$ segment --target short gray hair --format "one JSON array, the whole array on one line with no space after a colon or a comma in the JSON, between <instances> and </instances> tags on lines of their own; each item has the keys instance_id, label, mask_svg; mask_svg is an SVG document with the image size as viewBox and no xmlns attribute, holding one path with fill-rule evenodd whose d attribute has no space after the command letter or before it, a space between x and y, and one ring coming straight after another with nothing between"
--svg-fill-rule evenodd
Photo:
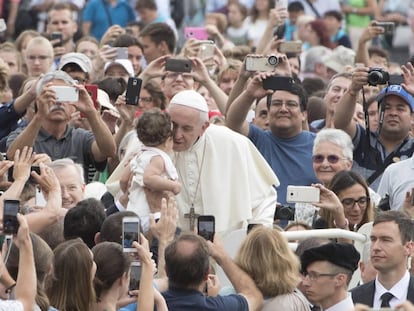
<instances>
[{"instance_id":1,"label":"short gray hair","mask_svg":"<svg viewBox=\"0 0 414 311\"><path fill-rule=\"evenodd\" d=\"M70 77L67 73L61 70L55 70L57 71L53 71L46 74L41 78L37 84L36 88L36 92L39 97L40 94L45 84L51 81L55 80L59 80L70 86L74 86L77 84L75 80Z\"/></svg>"},{"instance_id":2,"label":"short gray hair","mask_svg":"<svg viewBox=\"0 0 414 311\"><path fill-rule=\"evenodd\" d=\"M72 159L68 158L61 158L63 159L59 159L52 161L48 166L54 170L66 168L71 166L74 167L78 174L79 175L81 184L85 184L84 173L84 171L82 165L79 164L74 162Z\"/></svg>"},{"instance_id":3,"label":"short gray hair","mask_svg":"<svg viewBox=\"0 0 414 311\"><path fill-rule=\"evenodd\" d=\"M303 72L308 73L314 72L315 65L319 63L323 63L322 59L325 56L332 53L332 52L333 51L326 47L322 46L316 46L311 48L306 52L304 64L304 68Z\"/></svg>"},{"instance_id":4,"label":"short gray hair","mask_svg":"<svg viewBox=\"0 0 414 311\"><path fill-rule=\"evenodd\" d=\"M346 158L351 161L353 160L353 144L350 136L345 132L343 130L330 128L326 128L317 133L314 141L313 148L313 155L317 147L321 142L329 142L338 146L342 149L343 155Z\"/></svg>"}]
</instances>

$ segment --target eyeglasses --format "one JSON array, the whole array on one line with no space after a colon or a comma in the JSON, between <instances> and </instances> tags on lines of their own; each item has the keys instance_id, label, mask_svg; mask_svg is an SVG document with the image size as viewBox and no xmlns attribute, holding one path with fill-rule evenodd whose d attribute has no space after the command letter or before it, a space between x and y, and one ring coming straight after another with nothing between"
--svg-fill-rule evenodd
<instances>
[{"instance_id":1,"label":"eyeglasses","mask_svg":"<svg viewBox=\"0 0 414 311\"><path fill-rule=\"evenodd\" d=\"M351 208L357 203L359 207L366 207L369 201L370 201L369 197L364 196L357 199L350 198L346 198L341 200L342 203L345 208Z\"/></svg>"},{"instance_id":2,"label":"eyeglasses","mask_svg":"<svg viewBox=\"0 0 414 311\"><path fill-rule=\"evenodd\" d=\"M326 158L325 156L320 154L317 154L313 156L312 159L314 163L319 163L317 164L323 163L325 159L331 164L336 164L340 159L345 160L348 158L340 158L339 156L335 155L328 155Z\"/></svg>"},{"instance_id":3,"label":"eyeglasses","mask_svg":"<svg viewBox=\"0 0 414 311\"><path fill-rule=\"evenodd\" d=\"M171 79L171 80L175 80L177 79L180 74L181 76L184 80L188 80L193 79L193 78L192 74L188 73L176 72L171 72L173 73L169 73L165 74L164 78Z\"/></svg>"},{"instance_id":4,"label":"eyeglasses","mask_svg":"<svg viewBox=\"0 0 414 311\"><path fill-rule=\"evenodd\" d=\"M50 56L44 55L34 56L36 55L30 55L26 57L28 58L27 59L32 62L36 61L34 60L45 61L50 58Z\"/></svg>"},{"instance_id":5,"label":"eyeglasses","mask_svg":"<svg viewBox=\"0 0 414 311\"><path fill-rule=\"evenodd\" d=\"M310 272L304 271L302 275L303 275L303 278L307 278L311 281L315 281L319 279L321 277L332 277L337 275L340 273L324 273Z\"/></svg>"},{"instance_id":6,"label":"eyeglasses","mask_svg":"<svg viewBox=\"0 0 414 311\"><path fill-rule=\"evenodd\" d=\"M146 97L141 97L140 96L139 101L141 101L145 103L149 103L153 101L153 98L150 96Z\"/></svg>"},{"instance_id":7,"label":"eyeglasses","mask_svg":"<svg viewBox=\"0 0 414 311\"><path fill-rule=\"evenodd\" d=\"M282 108L283 104L284 105L289 109L295 109L299 107L299 103L298 103L294 101L289 101L285 102L279 101L275 101L271 103L271 107L272 106L279 108Z\"/></svg>"}]
</instances>

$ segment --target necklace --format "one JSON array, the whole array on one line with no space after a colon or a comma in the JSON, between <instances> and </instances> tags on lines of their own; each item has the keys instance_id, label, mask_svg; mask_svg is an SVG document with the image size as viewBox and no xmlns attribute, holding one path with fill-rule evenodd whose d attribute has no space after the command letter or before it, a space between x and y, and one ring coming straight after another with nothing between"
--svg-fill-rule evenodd
<instances>
[{"instance_id":1,"label":"necklace","mask_svg":"<svg viewBox=\"0 0 414 311\"><path fill-rule=\"evenodd\" d=\"M189 226L191 231L194 231L195 226L195 222L199 215L200 214L195 213L195 210L194 205L197 195L200 184L201 179L201 175L203 167L207 142L207 138L205 136L204 138L204 143L202 156L201 161L201 163L199 167L199 173L194 193L191 195L188 188L184 183L184 179L180 171L178 171L179 176L185 190L185 192L190 204L190 209L189 213L184 213L184 218L188 219L189 221Z\"/></svg>"}]
</instances>

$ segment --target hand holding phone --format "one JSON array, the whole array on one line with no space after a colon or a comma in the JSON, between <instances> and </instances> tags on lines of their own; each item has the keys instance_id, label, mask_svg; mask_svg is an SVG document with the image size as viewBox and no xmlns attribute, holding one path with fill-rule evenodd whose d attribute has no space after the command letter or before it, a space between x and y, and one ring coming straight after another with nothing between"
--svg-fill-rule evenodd
<instances>
[{"instance_id":1,"label":"hand holding phone","mask_svg":"<svg viewBox=\"0 0 414 311\"><path fill-rule=\"evenodd\" d=\"M17 215L19 211L20 201L18 200L4 200L3 213L3 232L6 234L17 234L19 226L19 221L18 223Z\"/></svg>"},{"instance_id":2,"label":"hand holding phone","mask_svg":"<svg viewBox=\"0 0 414 311\"><path fill-rule=\"evenodd\" d=\"M215 217L211 215L202 215L197 218L197 225L198 235L199 235L212 242L213 242L214 238L215 230Z\"/></svg>"}]
</instances>

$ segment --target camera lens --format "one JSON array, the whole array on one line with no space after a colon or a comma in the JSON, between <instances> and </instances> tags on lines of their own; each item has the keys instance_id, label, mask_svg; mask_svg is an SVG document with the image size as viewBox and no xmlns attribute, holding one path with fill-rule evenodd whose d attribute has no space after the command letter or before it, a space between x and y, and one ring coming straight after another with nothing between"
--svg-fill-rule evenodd
<instances>
[{"instance_id":1,"label":"camera lens","mask_svg":"<svg viewBox=\"0 0 414 311\"><path fill-rule=\"evenodd\" d=\"M383 76L381 72L377 71L373 71L369 73L368 78L369 83L373 85L381 84L382 80L383 80Z\"/></svg>"},{"instance_id":2,"label":"camera lens","mask_svg":"<svg viewBox=\"0 0 414 311\"><path fill-rule=\"evenodd\" d=\"M279 62L279 61L278 57L274 56L269 56L268 59L268 64L272 65L273 66L277 65Z\"/></svg>"}]
</instances>

